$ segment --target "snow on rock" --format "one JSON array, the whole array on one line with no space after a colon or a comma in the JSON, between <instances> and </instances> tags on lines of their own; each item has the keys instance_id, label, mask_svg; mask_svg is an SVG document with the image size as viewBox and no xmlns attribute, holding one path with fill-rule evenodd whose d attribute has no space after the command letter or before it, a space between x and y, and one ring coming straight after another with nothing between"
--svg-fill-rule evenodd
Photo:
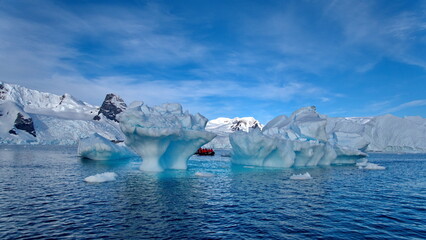
<instances>
[{"instance_id":1,"label":"snow on rock","mask_svg":"<svg viewBox=\"0 0 426 240\"><path fill-rule=\"evenodd\" d=\"M294 174L289 178L292 180L307 180L312 179L311 175L307 172L303 174Z\"/></svg>"},{"instance_id":2,"label":"snow on rock","mask_svg":"<svg viewBox=\"0 0 426 240\"><path fill-rule=\"evenodd\" d=\"M124 145L116 144L96 133L94 133L88 137L80 140L78 146L78 155L84 158L95 160L113 160L133 157L137 156L131 150Z\"/></svg>"},{"instance_id":3,"label":"snow on rock","mask_svg":"<svg viewBox=\"0 0 426 240\"><path fill-rule=\"evenodd\" d=\"M14 122L14 126L16 129L23 130L35 137L36 137L36 133L34 127L33 121L31 117L26 117L23 113L19 112L18 114L17 112L17 116Z\"/></svg>"},{"instance_id":4,"label":"snow on rock","mask_svg":"<svg viewBox=\"0 0 426 240\"><path fill-rule=\"evenodd\" d=\"M265 126L262 131L256 129L249 132L236 132L230 135L230 141L233 151L232 162L236 164L275 167L297 167L342 164L355 164L358 159L366 157L366 154L358 150L331 144L327 141L326 126L327 122L326 117L317 113L315 107L307 107L295 111L289 118L285 116L279 116L274 119Z\"/></svg>"},{"instance_id":5,"label":"snow on rock","mask_svg":"<svg viewBox=\"0 0 426 240\"><path fill-rule=\"evenodd\" d=\"M116 180L117 174L113 172L106 172L104 173L98 174L91 176L85 178L84 181L91 183L99 183L111 181L115 181Z\"/></svg>"},{"instance_id":6,"label":"snow on rock","mask_svg":"<svg viewBox=\"0 0 426 240\"><path fill-rule=\"evenodd\" d=\"M0 104L0 143L15 143L36 142L36 131L34 128L33 119L19 106L15 103L10 101L5 101Z\"/></svg>"},{"instance_id":7,"label":"snow on rock","mask_svg":"<svg viewBox=\"0 0 426 240\"><path fill-rule=\"evenodd\" d=\"M217 136L210 142L203 147L209 148L230 149L231 147L229 140L229 135L234 132L239 131L249 132L252 129L262 129L263 125L258 121L252 117L248 117L238 118L238 117L233 119L227 118L219 118L208 121L205 129L207 131L215 133Z\"/></svg>"},{"instance_id":8,"label":"snow on rock","mask_svg":"<svg viewBox=\"0 0 426 240\"><path fill-rule=\"evenodd\" d=\"M120 115L120 127L126 138L126 144L141 156L143 160L140 169L146 171L162 171L166 169L186 169L189 157L193 155L199 147L210 141L216 136L215 134L204 130L207 120L205 117L199 114L192 115L187 112L183 112L180 104L165 104L151 108L141 102L134 102L129 106L127 110Z\"/></svg>"},{"instance_id":9,"label":"snow on rock","mask_svg":"<svg viewBox=\"0 0 426 240\"><path fill-rule=\"evenodd\" d=\"M106 95L105 99L102 104L97 115L92 119L96 120L100 120L102 115L108 119L113 121L118 122L117 115L124 111L127 107L123 99L116 95L112 93Z\"/></svg>"}]
</instances>

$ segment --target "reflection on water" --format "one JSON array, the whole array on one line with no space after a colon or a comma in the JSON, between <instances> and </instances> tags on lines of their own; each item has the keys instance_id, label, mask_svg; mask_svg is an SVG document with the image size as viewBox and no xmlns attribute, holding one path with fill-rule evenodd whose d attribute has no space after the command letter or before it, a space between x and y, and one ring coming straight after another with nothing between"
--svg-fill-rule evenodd
<instances>
[{"instance_id":1,"label":"reflection on water","mask_svg":"<svg viewBox=\"0 0 426 240\"><path fill-rule=\"evenodd\" d=\"M136 158L109 162L80 159L74 147L30 146L26 147L1 146L0 153L0 239L29 238L117 238L121 239L159 237L164 238L288 238L295 239L318 238L423 238L426 234L425 226L426 196L425 155L372 154L370 160L388 168L384 171L367 171L348 166L319 168L285 169L239 166L232 165L228 157L222 157L220 152L213 157L194 156L189 162L187 171L168 171L160 173L146 173L139 171L140 159ZM90 184L83 181L84 177L108 171L117 172L117 181L98 184ZM308 171L314 179L303 181L289 180L290 175L303 173ZM212 174L211 177L195 176L197 172Z\"/></svg>"}]
</instances>

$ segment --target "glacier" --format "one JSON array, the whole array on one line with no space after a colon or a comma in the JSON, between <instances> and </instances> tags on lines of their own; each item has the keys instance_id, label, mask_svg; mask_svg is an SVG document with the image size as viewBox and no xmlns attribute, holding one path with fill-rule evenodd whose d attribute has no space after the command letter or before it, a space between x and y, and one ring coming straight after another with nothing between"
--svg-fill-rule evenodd
<instances>
[{"instance_id":1,"label":"glacier","mask_svg":"<svg viewBox=\"0 0 426 240\"><path fill-rule=\"evenodd\" d=\"M126 158L136 157L136 154L131 151L128 147L123 144L119 143L114 143L110 140L107 139L96 133L95 133L86 138L80 139L78 146L78 155L83 158L86 158L94 160L114 160Z\"/></svg>"},{"instance_id":2,"label":"glacier","mask_svg":"<svg viewBox=\"0 0 426 240\"><path fill-rule=\"evenodd\" d=\"M149 107L142 102L133 102L126 111L122 113L119 119L120 123L120 127L125 136L125 143L141 156L142 162L140 169L146 171L162 171L166 169L187 169L187 161L196 151L200 147L213 139L217 134L205 131L205 126L208 120L199 113L192 115L187 112L183 112L181 104L165 104L153 107Z\"/></svg>"},{"instance_id":3,"label":"glacier","mask_svg":"<svg viewBox=\"0 0 426 240\"><path fill-rule=\"evenodd\" d=\"M315 107L305 107L296 111L289 117L283 115L275 118L268 123L262 130L257 129L247 132L235 132L230 135L230 142L232 146L232 162L235 164L274 167L299 167L324 166L342 164L354 164L360 159L365 158L367 154L357 149L336 145L332 145L328 140L326 129L327 122L327 118L323 115L318 114Z\"/></svg>"}]
</instances>

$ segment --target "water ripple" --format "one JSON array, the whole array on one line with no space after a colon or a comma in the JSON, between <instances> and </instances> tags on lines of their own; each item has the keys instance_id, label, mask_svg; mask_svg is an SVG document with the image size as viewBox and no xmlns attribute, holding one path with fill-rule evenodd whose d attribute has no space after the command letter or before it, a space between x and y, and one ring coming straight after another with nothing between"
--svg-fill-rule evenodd
<instances>
[{"instance_id":1,"label":"water ripple","mask_svg":"<svg viewBox=\"0 0 426 240\"><path fill-rule=\"evenodd\" d=\"M213 157L195 157L189 161L188 171L169 171L157 174L143 173L138 170L139 158L112 164L81 160L75 156L76 148L64 147L33 146L25 148L17 146L0 149L0 239L44 239L48 238L99 239L124 239L155 238L168 239L191 238L214 239L250 239L257 238L280 239L362 239L366 238L407 239L423 239L426 235L426 155L407 155L371 154L370 160L386 167L386 171L363 171L353 167L334 167L294 169L247 168L231 165L229 158L217 156ZM116 181L100 184L88 184L82 181L85 177L106 171L115 171L119 176ZM305 181L290 181L289 176L306 172L310 173L313 179ZM196 172L212 173L213 177L203 178L195 176Z\"/></svg>"}]
</instances>

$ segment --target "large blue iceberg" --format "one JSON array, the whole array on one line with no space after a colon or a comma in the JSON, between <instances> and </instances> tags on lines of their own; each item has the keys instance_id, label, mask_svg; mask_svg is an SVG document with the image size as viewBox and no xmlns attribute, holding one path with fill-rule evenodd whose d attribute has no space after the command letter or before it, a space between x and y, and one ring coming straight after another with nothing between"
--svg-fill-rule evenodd
<instances>
[{"instance_id":1,"label":"large blue iceberg","mask_svg":"<svg viewBox=\"0 0 426 240\"><path fill-rule=\"evenodd\" d=\"M289 117L283 115L277 117L269 122L262 130L256 129L249 132L236 132L230 135L230 142L232 146L233 153L232 162L236 164L275 167L288 167L325 166L336 164L355 164L358 160L367 156L364 152L354 148L343 147L330 143L327 139L326 127L327 123L327 118L317 113L315 107L306 107L296 111Z\"/></svg>"},{"instance_id":2,"label":"large blue iceberg","mask_svg":"<svg viewBox=\"0 0 426 240\"><path fill-rule=\"evenodd\" d=\"M205 131L205 126L208 120L203 116L199 114L192 115L187 112L183 112L180 104L166 104L153 107L149 107L141 102L134 102L129 107L120 117L120 127L126 138L125 143L140 155L143 160L140 169L146 171L162 171L166 169L187 169L187 161L196 151L200 147L213 139L216 134Z\"/></svg>"}]
</instances>

